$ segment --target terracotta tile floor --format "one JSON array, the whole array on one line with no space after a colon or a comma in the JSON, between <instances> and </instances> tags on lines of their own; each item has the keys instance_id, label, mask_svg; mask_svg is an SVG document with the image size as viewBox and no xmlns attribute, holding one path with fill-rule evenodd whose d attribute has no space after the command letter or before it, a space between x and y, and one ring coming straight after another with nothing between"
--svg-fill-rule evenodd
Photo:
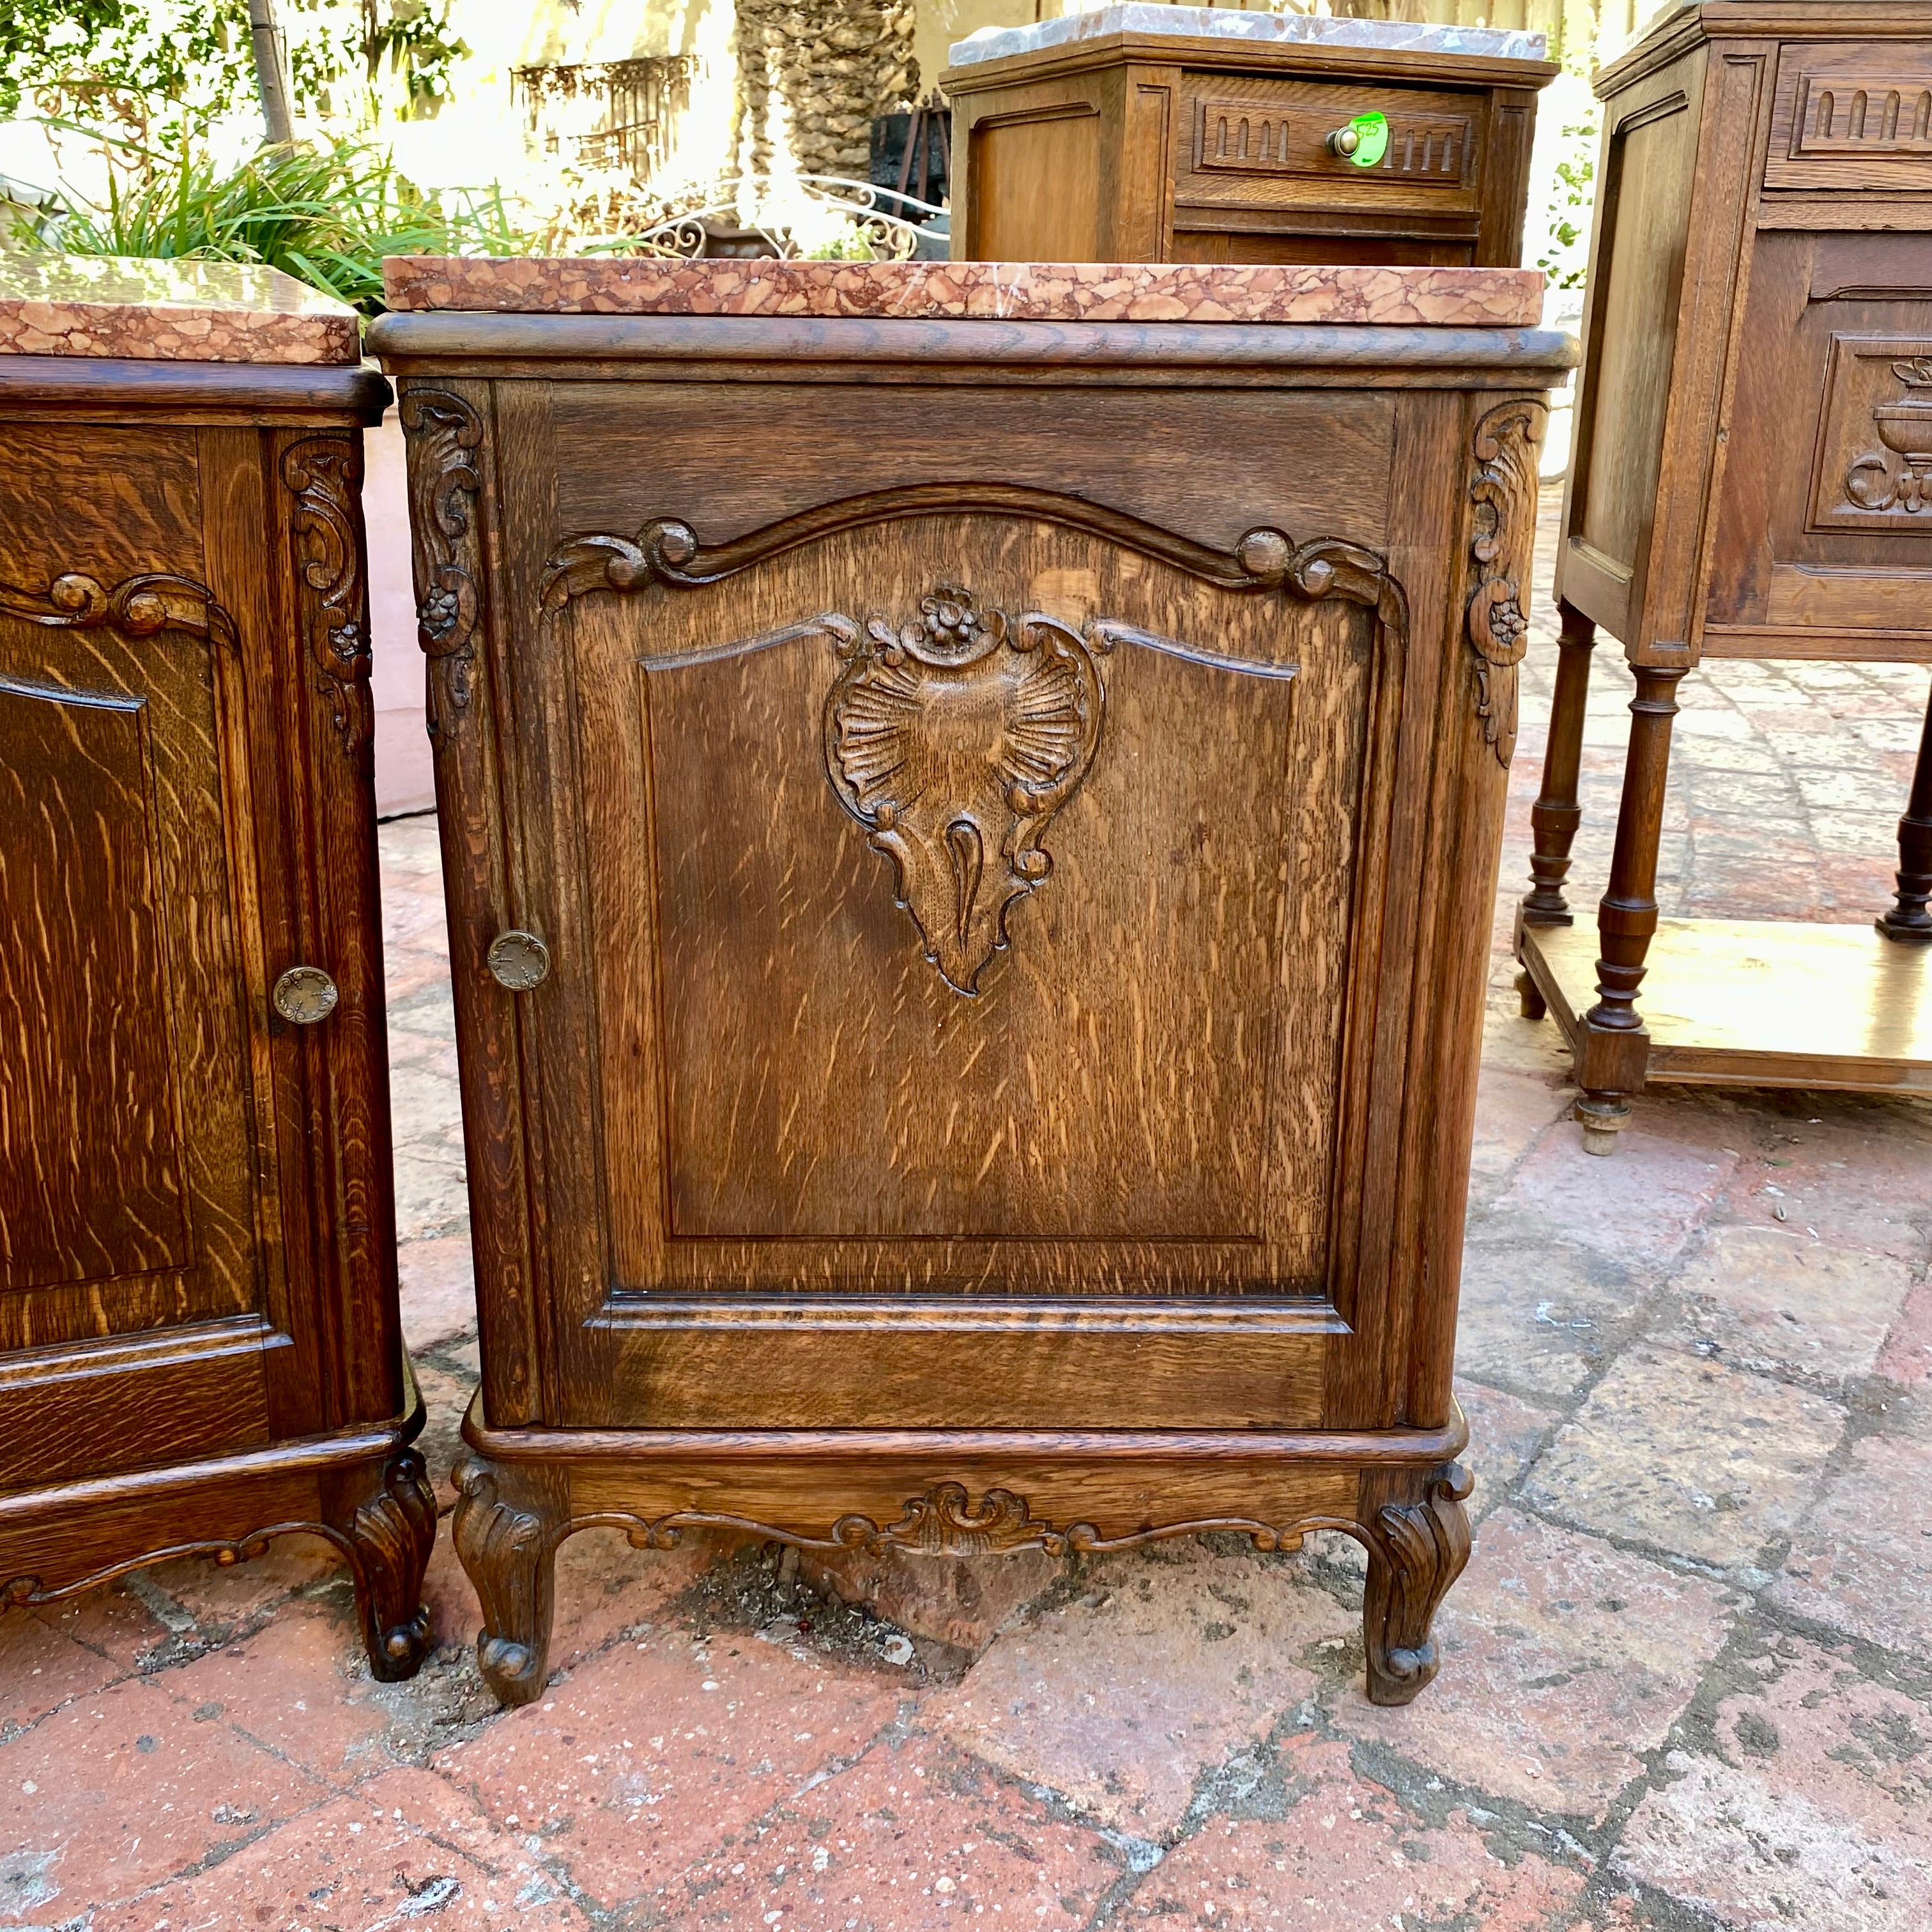
<instances>
[{"instance_id":1,"label":"terracotta tile floor","mask_svg":"<svg viewBox=\"0 0 1932 1932\"><path fill-rule=\"evenodd\" d=\"M1194 1545L976 1582L945 1606L956 1636L997 1635L973 1664L815 1597L766 1552L703 1545L650 1557L602 1534L576 1539L559 1565L558 1676L538 1706L503 1717L483 1692L469 1651L477 1612L445 1540L430 1576L442 1646L414 1684L376 1686L359 1661L346 1589L322 1550L291 1545L236 1571L170 1568L54 1614L0 1621L0 1925L184 1932L497 1926L904 1932L960 1926L1214 1925L1280 1930L1791 1928L1799 1932L1922 1932L1932 1901L1932 1106L1858 1096L1655 1094L1610 1162L1581 1155L1552 1032L1516 1018L1504 936L1523 870L1552 654L1545 596L1515 778L1470 1220L1461 1357L1481 1521L1474 1560L1444 1612L1442 1678L1407 1712L1375 1711L1361 1697L1353 1546L1318 1538L1292 1558ZM1688 682L1664 860L1666 908L1864 920L1882 902L1926 680L1923 670L1730 664ZM431 1405L440 1472L477 1366L445 944L433 823L417 819L383 833L406 1327ZM1606 866L1628 679L1603 652L1577 871L1587 904Z\"/></svg>"}]
</instances>

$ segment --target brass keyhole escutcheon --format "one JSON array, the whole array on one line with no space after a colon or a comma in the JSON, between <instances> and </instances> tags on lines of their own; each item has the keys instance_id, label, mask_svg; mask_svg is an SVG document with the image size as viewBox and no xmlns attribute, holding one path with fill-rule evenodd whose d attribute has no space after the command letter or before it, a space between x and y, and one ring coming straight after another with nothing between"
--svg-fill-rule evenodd
<instances>
[{"instance_id":1,"label":"brass keyhole escutcheon","mask_svg":"<svg viewBox=\"0 0 1932 1932\"><path fill-rule=\"evenodd\" d=\"M548 975L550 958L545 944L535 934L512 928L500 934L490 944L485 958L489 971L501 986L514 993L530 991L539 985Z\"/></svg>"},{"instance_id":2,"label":"brass keyhole escutcheon","mask_svg":"<svg viewBox=\"0 0 1932 1932\"><path fill-rule=\"evenodd\" d=\"M297 1025L313 1025L328 1018L338 1004L339 994L336 984L326 971L310 965L298 965L286 970L276 981L271 997L276 1011L286 1020Z\"/></svg>"}]
</instances>

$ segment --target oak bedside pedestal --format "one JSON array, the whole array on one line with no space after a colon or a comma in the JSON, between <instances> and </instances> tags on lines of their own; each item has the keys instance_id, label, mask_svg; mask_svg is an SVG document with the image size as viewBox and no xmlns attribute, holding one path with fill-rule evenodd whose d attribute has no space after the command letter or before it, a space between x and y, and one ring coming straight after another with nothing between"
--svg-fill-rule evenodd
<instances>
[{"instance_id":1,"label":"oak bedside pedestal","mask_svg":"<svg viewBox=\"0 0 1932 1932\"><path fill-rule=\"evenodd\" d=\"M578 1528L619 1524L641 1548L719 1524L817 1550L1095 1551L1214 1528L1276 1549L1330 1527L1366 1544L1370 1693L1406 1702L1436 1669L1430 1618L1468 1551L1450 1360L1490 909L1514 707L1544 392L1571 359L1566 339L1535 332L1541 278L1522 272L394 260L374 342L400 386L431 692L482 1322L482 1388L467 1419L456 1541L484 1606L482 1666L507 1701L544 1684L554 1551Z\"/></svg>"},{"instance_id":2,"label":"oak bedside pedestal","mask_svg":"<svg viewBox=\"0 0 1932 1932\"><path fill-rule=\"evenodd\" d=\"M976 36L955 45L941 86L953 104L952 252L955 260L1514 266L1520 261L1538 92L1557 72L1540 35L1478 28L1158 4L1121 4Z\"/></svg>"},{"instance_id":3,"label":"oak bedside pedestal","mask_svg":"<svg viewBox=\"0 0 1932 1932\"><path fill-rule=\"evenodd\" d=\"M362 364L353 313L266 270L0 256L0 1604L44 1604L160 1559L196 1554L232 1563L297 1530L326 1538L352 1572L372 1669L384 1679L412 1673L429 1642L421 1584L436 1522L398 1316L376 857L361 484L361 429L380 419L388 386Z\"/></svg>"},{"instance_id":4,"label":"oak bedside pedestal","mask_svg":"<svg viewBox=\"0 0 1932 1932\"><path fill-rule=\"evenodd\" d=\"M1901 826L1896 902L1863 926L1659 918L1654 889L1676 688L1703 656L1932 663L1932 4L1917 0L1717 0L1668 14L1597 79L1606 118L1574 451L1557 574L1562 640L1532 875L1517 925L1526 1012L1555 1013L1574 1052L1586 1147L1607 1154L1646 1080L1932 1092L1932 710ZM1599 626L1622 641L1637 687L1614 861L1594 934L1574 927L1566 897L1590 656Z\"/></svg>"}]
</instances>

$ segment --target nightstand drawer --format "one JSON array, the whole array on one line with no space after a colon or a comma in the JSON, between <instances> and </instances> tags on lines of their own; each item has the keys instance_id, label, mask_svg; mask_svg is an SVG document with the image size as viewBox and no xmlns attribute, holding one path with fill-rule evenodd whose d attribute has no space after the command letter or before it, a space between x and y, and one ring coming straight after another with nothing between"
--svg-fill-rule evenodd
<instances>
[{"instance_id":1,"label":"nightstand drawer","mask_svg":"<svg viewBox=\"0 0 1932 1932\"><path fill-rule=\"evenodd\" d=\"M1932 190L1932 48L1922 43L1875 40L1800 44L1782 50L1764 178L1767 190L1856 188L1898 192Z\"/></svg>"},{"instance_id":2,"label":"nightstand drawer","mask_svg":"<svg viewBox=\"0 0 1932 1932\"><path fill-rule=\"evenodd\" d=\"M1449 214L1477 209L1484 130L1485 98L1481 94L1397 87L1380 82L1338 82L1199 74L1185 76L1176 130L1174 181L1180 205L1270 208L1303 206ZM1387 117L1387 150L1372 166L1331 150L1330 137L1369 112Z\"/></svg>"}]
</instances>

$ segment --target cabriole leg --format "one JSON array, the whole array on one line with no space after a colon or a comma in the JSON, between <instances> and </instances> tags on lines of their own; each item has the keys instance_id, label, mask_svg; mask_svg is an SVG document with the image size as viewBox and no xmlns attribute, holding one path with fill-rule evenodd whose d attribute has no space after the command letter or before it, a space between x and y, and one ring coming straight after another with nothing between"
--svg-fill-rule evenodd
<instances>
[{"instance_id":1,"label":"cabriole leg","mask_svg":"<svg viewBox=\"0 0 1932 1932\"><path fill-rule=\"evenodd\" d=\"M556 1547L568 1528L568 1510L562 1479L536 1465L494 1463L472 1454L458 1466L454 1478L460 1496L452 1525L456 1550L482 1604L484 1622L478 1638L478 1667L496 1695L506 1706L528 1703L540 1695L547 1682Z\"/></svg>"},{"instance_id":2,"label":"cabriole leg","mask_svg":"<svg viewBox=\"0 0 1932 1932\"><path fill-rule=\"evenodd\" d=\"M1400 1479L1365 1527L1369 1569L1364 1610L1368 1696L1373 1703L1386 1706L1406 1705L1436 1676L1442 1660L1432 1630L1436 1610L1468 1561L1472 1538L1464 1503L1472 1491L1472 1479L1460 1464L1450 1463L1426 1474L1425 1479Z\"/></svg>"},{"instance_id":3,"label":"cabriole leg","mask_svg":"<svg viewBox=\"0 0 1932 1932\"><path fill-rule=\"evenodd\" d=\"M422 1598L423 1577L433 1549L437 1522L436 1502L422 1457L414 1449L403 1449L382 1466L379 1485L371 1494L365 1476L352 1484L338 1480L329 1498L331 1526L344 1538L352 1571L358 1615L372 1672L381 1682L399 1682L413 1676L424 1660L430 1641L430 1617Z\"/></svg>"},{"instance_id":4,"label":"cabriole leg","mask_svg":"<svg viewBox=\"0 0 1932 1932\"><path fill-rule=\"evenodd\" d=\"M1932 945L1932 698L1928 698L1928 710L1906 812L1898 828L1900 855L1896 903L1876 923L1880 932L1892 940L1906 944Z\"/></svg>"}]
</instances>

